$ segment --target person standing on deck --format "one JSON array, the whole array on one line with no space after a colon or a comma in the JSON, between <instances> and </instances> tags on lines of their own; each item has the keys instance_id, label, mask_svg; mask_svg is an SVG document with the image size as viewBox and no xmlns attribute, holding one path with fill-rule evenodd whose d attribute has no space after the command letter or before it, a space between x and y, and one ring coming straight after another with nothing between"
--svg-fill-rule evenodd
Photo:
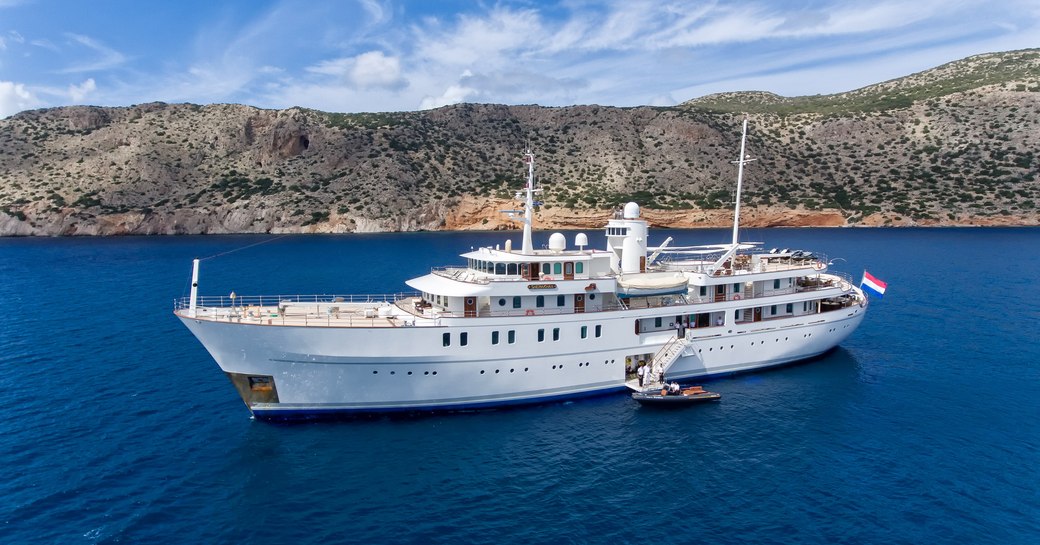
<instances>
[{"instance_id":1,"label":"person standing on deck","mask_svg":"<svg viewBox=\"0 0 1040 545\"><path fill-rule=\"evenodd\" d=\"M638 380L639 385L641 388L644 384L644 379L647 371L645 363L641 362L637 370Z\"/></svg>"}]
</instances>

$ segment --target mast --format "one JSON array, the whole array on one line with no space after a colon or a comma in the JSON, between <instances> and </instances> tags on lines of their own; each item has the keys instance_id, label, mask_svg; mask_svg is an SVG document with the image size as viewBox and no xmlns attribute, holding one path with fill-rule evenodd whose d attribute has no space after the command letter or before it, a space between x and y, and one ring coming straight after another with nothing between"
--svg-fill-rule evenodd
<instances>
[{"instance_id":1,"label":"mast","mask_svg":"<svg viewBox=\"0 0 1040 545\"><path fill-rule=\"evenodd\" d=\"M523 237L521 254L526 255L533 255L534 253L532 238L532 219L534 211L534 156L532 150L526 149L524 156L524 161L528 166L528 175L525 189L526 195L524 217Z\"/></svg>"},{"instance_id":2,"label":"mast","mask_svg":"<svg viewBox=\"0 0 1040 545\"><path fill-rule=\"evenodd\" d=\"M755 160L747 158L746 153L746 139L748 123L746 115L743 121L740 154L738 160L732 162L738 164L738 171L737 186L735 198L735 206L732 242L729 249L709 267L711 272L720 269L736 252L739 247L739 230L740 204L742 188L742 181L744 164Z\"/></svg>"},{"instance_id":3,"label":"mast","mask_svg":"<svg viewBox=\"0 0 1040 545\"><path fill-rule=\"evenodd\" d=\"M738 174L735 201L735 208L732 238L732 243L734 247L738 245L739 241L739 225L742 185L742 181L744 164L750 160L746 158L745 151L748 120L746 116L743 121L742 135L739 159L735 161L738 165Z\"/></svg>"}]
</instances>

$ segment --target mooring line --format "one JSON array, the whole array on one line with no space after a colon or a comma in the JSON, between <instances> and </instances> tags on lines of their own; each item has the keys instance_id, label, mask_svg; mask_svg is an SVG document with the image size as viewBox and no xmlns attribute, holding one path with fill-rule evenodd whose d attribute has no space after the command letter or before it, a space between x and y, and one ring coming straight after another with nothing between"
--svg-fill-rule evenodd
<instances>
[{"instance_id":1,"label":"mooring line","mask_svg":"<svg viewBox=\"0 0 1040 545\"><path fill-rule=\"evenodd\" d=\"M287 233L252 244L227 251L200 259L198 260L203 261L219 257L250 248L276 240L287 237L292 235L294 233Z\"/></svg>"}]
</instances>

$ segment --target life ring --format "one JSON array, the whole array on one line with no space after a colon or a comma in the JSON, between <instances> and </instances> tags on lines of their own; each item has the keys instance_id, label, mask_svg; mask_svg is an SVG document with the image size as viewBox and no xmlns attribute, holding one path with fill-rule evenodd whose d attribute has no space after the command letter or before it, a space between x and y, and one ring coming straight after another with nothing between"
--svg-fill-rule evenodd
<instances>
[{"instance_id":1,"label":"life ring","mask_svg":"<svg viewBox=\"0 0 1040 545\"><path fill-rule=\"evenodd\" d=\"M738 294L734 294L733 296L733 300L741 300L741 296Z\"/></svg>"},{"instance_id":2,"label":"life ring","mask_svg":"<svg viewBox=\"0 0 1040 545\"><path fill-rule=\"evenodd\" d=\"M825 268L825 264L821 261L816 261L813 266L815 270L822 270Z\"/></svg>"},{"instance_id":3,"label":"life ring","mask_svg":"<svg viewBox=\"0 0 1040 545\"><path fill-rule=\"evenodd\" d=\"M533 316L535 314L534 310L529 309L525 311L525 315L529 316Z\"/></svg>"}]
</instances>

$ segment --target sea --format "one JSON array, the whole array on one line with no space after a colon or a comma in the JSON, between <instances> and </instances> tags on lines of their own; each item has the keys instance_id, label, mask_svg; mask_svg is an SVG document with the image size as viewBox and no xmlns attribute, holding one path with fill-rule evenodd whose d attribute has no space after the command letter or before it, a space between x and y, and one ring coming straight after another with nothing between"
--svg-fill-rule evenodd
<instances>
[{"instance_id":1,"label":"sea","mask_svg":"<svg viewBox=\"0 0 1040 545\"><path fill-rule=\"evenodd\" d=\"M661 543L1036 544L1040 539L1040 229L1033 228L746 229L741 237L771 247L820 251L857 282L865 269L889 285L884 298L873 300L862 326L836 350L808 362L701 382L722 400L672 411L641 407L624 393L517 408L280 423L254 420L223 373L172 313L174 299L188 295L192 258L201 257L201 295L392 293L407 291L404 280L459 261L458 254L479 246L501 244L518 233L447 233L0 239L0 543L293 544L332 543L483 543L506 544ZM653 231L651 246L672 235L676 245L726 242L728 230ZM592 246L603 247L603 233L588 232Z\"/></svg>"}]
</instances>

